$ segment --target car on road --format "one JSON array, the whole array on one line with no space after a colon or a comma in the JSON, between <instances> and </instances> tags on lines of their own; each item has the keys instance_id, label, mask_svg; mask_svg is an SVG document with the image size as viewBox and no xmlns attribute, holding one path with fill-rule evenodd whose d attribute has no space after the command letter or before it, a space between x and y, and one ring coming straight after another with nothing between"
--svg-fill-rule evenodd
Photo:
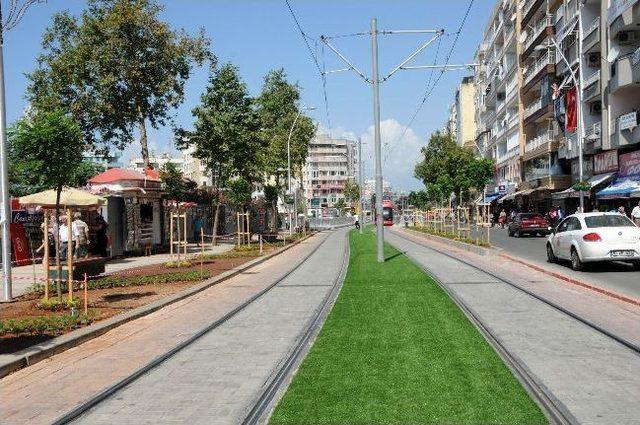
<instances>
[{"instance_id":1,"label":"car on road","mask_svg":"<svg viewBox=\"0 0 640 425\"><path fill-rule=\"evenodd\" d=\"M550 234L550 224L540 213L519 213L508 223L508 235L511 236L519 237L526 234L531 235L537 235L544 236Z\"/></svg>"},{"instance_id":2,"label":"car on road","mask_svg":"<svg viewBox=\"0 0 640 425\"><path fill-rule=\"evenodd\" d=\"M621 261L631 263L636 270L640 270L640 229L627 217L618 213L610 213L595 212L591 213L576 213L565 218L552 231L548 238L546 246L548 262L555 262L559 260L571 260L571 267L575 270L582 270L585 263Z\"/></svg>"}]
</instances>

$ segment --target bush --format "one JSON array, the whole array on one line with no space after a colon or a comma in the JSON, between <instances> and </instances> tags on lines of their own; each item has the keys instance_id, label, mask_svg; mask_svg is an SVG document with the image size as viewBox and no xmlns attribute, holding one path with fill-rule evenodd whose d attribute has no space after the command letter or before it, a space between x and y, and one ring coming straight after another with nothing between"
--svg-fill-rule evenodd
<instances>
[{"instance_id":1,"label":"bush","mask_svg":"<svg viewBox=\"0 0 640 425\"><path fill-rule=\"evenodd\" d=\"M50 298L48 299L43 299L38 302L35 306L39 309L51 311L61 311L68 310L74 307L77 307L79 303L78 299L69 300L68 298L63 298L61 301L56 298Z\"/></svg>"},{"instance_id":2,"label":"bush","mask_svg":"<svg viewBox=\"0 0 640 425\"><path fill-rule=\"evenodd\" d=\"M458 235L444 231L442 231L425 227L415 226L413 229L420 232L430 234L436 236L453 240L465 243L483 247L490 247L491 245L485 242L481 241L477 241L474 239L466 237L459 237Z\"/></svg>"},{"instance_id":3,"label":"bush","mask_svg":"<svg viewBox=\"0 0 640 425\"><path fill-rule=\"evenodd\" d=\"M91 323L92 319L84 314L77 314L73 316L68 315L60 316L36 316L17 319L6 319L0 321L0 335L13 334L17 335L24 334L48 334L57 333L66 330L70 330L77 327Z\"/></svg>"},{"instance_id":4,"label":"bush","mask_svg":"<svg viewBox=\"0 0 640 425\"><path fill-rule=\"evenodd\" d=\"M191 262L187 260L182 260L184 261L170 261L164 264L166 267L171 268L181 268L193 266Z\"/></svg>"}]
</instances>

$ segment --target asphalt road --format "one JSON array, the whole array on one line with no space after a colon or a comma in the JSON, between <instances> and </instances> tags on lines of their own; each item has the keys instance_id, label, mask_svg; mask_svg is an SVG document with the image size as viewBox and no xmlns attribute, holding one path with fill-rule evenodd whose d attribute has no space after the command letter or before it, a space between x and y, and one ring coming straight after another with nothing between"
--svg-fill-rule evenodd
<instances>
[{"instance_id":1,"label":"asphalt road","mask_svg":"<svg viewBox=\"0 0 640 425\"><path fill-rule=\"evenodd\" d=\"M595 284L604 288L629 296L640 298L640 271L634 271L631 265L624 263L599 263L589 265L585 271L577 272L572 270L569 263L549 264L546 260L545 246L547 238L543 237L528 236L517 238L508 236L506 229L494 228L491 232L491 243L504 250L506 254L531 262L538 264L576 279Z\"/></svg>"}]
</instances>

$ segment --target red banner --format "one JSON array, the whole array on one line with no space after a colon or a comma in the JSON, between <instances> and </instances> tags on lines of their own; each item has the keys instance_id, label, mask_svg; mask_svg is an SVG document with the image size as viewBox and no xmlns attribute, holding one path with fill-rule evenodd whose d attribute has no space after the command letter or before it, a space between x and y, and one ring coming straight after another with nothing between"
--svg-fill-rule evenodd
<instances>
[{"instance_id":1,"label":"red banner","mask_svg":"<svg viewBox=\"0 0 640 425\"><path fill-rule=\"evenodd\" d=\"M577 102L576 104L577 96L577 91L575 86L567 91L566 98L566 130L571 133L575 132L577 128Z\"/></svg>"},{"instance_id":2,"label":"red banner","mask_svg":"<svg viewBox=\"0 0 640 425\"><path fill-rule=\"evenodd\" d=\"M640 150L636 151L625 154L619 156L619 176L640 175Z\"/></svg>"},{"instance_id":3,"label":"red banner","mask_svg":"<svg viewBox=\"0 0 640 425\"><path fill-rule=\"evenodd\" d=\"M28 241L26 237L24 226L21 224L15 223L11 223L10 226L11 240L13 249L14 261L14 265L21 266L31 264L31 258Z\"/></svg>"}]
</instances>

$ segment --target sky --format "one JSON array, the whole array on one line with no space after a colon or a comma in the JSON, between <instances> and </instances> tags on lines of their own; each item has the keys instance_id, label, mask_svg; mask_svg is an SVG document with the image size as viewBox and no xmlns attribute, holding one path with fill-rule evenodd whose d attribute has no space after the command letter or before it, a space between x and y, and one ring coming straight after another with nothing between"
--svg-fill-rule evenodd
<instances>
[{"instance_id":1,"label":"sky","mask_svg":"<svg viewBox=\"0 0 640 425\"><path fill-rule=\"evenodd\" d=\"M328 114L325 104L320 75L283 0L158 0L165 7L161 17L175 28L182 28L194 35L201 27L212 40L212 49L220 63L231 62L238 66L252 96L259 93L265 74L271 69L284 67L289 79L302 87L302 105L316 107L307 114L319 123L319 128L335 137L362 137L365 177L373 177L373 132L372 87L351 71L327 74ZM321 35L330 36L369 31L370 18L377 18L379 30L428 29L444 29L448 34L441 38L438 62L443 64L470 0L313 0L289 0L319 62L329 70L345 68L344 64L318 40ZM383 147L383 175L396 189L409 190L422 188L422 184L413 177L413 170L420 157L420 150L432 132L442 128L457 85L469 71L451 71L444 74L410 127L406 127L424 95L429 77L429 70L400 70L380 86L381 106L381 131ZM36 57L41 51L41 37L53 14L66 9L78 15L87 4L82 0L50 0L31 8L20 24L5 36L4 52L7 116L10 123L19 118L27 105L24 95L27 84L25 75L36 67ZM495 0L475 0L449 64L471 63ZM380 75L384 76L429 38L430 34L395 34L379 36ZM369 78L371 74L371 40L366 35L332 39L333 44ZM187 84L185 103L174 112L176 122L181 127L190 128L193 121L191 113L207 83L208 68L196 68ZM171 128L149 129L150 147L154 154L178 154L172 144ZM419 54L410 65L433 65L438 43L436 42ZM139 147L133 143L123 154L125 165L132 156L139 156ZM0 0L5 9L10 0Z\"/></svg>"}]
</instances>

